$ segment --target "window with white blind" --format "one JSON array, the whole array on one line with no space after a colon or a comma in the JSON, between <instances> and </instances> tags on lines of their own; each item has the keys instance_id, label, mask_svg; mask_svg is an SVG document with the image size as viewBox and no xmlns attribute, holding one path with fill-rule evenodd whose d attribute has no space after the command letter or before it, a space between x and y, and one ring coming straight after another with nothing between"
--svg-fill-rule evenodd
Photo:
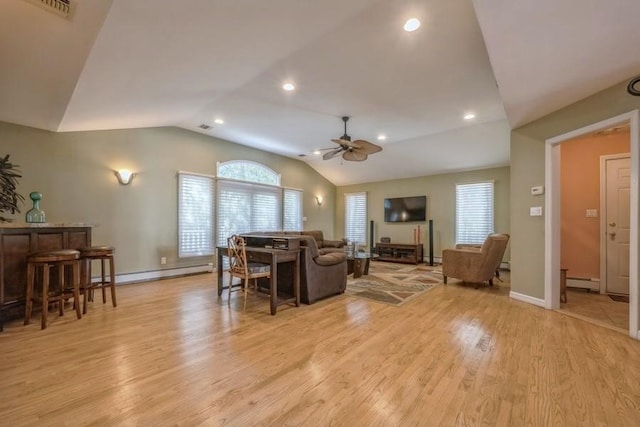
<instances>
[{"instance_id":1,"label":"window with white blind","mask_svg":"<svg viewBox=\"0 0 640 427\"><path fill-rule=\"evenodd\" d=\"M349 193L345 194L345 238L352 242L360 244L366 244L367 197L367 192L361 192L359 193Z\"/></svg>"},{"instance_id":2,"label":"window with white blind","mask_svg":"<svg viewBox=\"0 0 640 427\"><path fill-rule=\"evenodd\" d=\"M488 234L494 233L494 181L463 184L456 184L456 243L475 244L482 244Z\"/></svg>"},{"instance_id":3,"label":"window with white blind","mask_svg":"<svg viewBox=\"0 0 640 427\"><path fill-rule=\"evenodd\" d=\"M302 190L286 188L284 188L283 198L284 202L283 215L283 230L288 231L299 231L303 229L302 218L303 217Z\"/></svg>"},{"instance_id":4,"label":"window with white blind","mask_svg":"<svg viewBox=\"0 0 640 427\"><path fill-rule=\"evenodd\" d=\"M282 216L282 188L274 186L238 181L219 179L217 184L217 221L218 245L226 245L226 239L234 234L256 231L272 231L281 230Z\"/></svg>"},{"instance_id":5,"label":"window with white blind","mask_svg":"<svg viewBox=\"0 0 640 427\"><path fill-rule=\"evenodd\" d=\"M214 187L215 181L213 177L180 172L178 176L178 257L187 257L211 255L214 253Z\"/></svg>"}]
</instances>

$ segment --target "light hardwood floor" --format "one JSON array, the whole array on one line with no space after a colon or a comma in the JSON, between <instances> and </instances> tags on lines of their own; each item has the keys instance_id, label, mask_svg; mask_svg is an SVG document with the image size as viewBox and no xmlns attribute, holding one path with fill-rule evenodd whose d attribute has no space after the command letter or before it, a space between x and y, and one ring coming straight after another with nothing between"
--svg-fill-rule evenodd
<instances>
[{"instance_id":1,"label":"light hardwood floor","mask_svg":"<svg viewBox=\"0 0 640 427\"><path fill-rule=\"evenodd\" d=\"M601 326L617 330L622 333L628 334L629 328L629 303L626 303L614 301L607 295L581 290L577 290L567 289L567 303L562 303L559 311L568 315L576 317Z\"/></svg>"},{"instance_id":2,"label":"light hardwood floor","mask_svg":"<svg viewBox=\"0 0 640 427\"><path fill-rule=\"evenodd\" d=\"M399 308L342 295L308 306L280 308L276 316L270 316L266 297L250 296L246 313L241 311L243 297L237 292L229 309L225 296L217 298L214 275L200 275L118 287L118 308L95 301L81 321L68 314L61 318L52 312L49 328L41 332L37 320L27 327L12 321L0 335L0 426L83 425L129 425L152 426L174 425L375 426L552 426L638 426L640 414L640 343L618 332L508 298L508 287L474 289L453 282L446 286L438 286Z\"/></svg>"}]
</instances>

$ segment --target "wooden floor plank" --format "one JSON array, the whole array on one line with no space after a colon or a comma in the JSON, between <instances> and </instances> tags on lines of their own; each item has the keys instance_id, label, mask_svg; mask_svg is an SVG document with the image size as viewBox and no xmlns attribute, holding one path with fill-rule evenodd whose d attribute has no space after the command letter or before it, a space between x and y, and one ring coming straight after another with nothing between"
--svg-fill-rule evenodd
<instances>
[{"instance_id":1,"label":"wooden floor plank","mask_svg":"<svg viewBox=\"0 0 640 427\"><path fill-rule=\"evenodd\" d=\"M498 425L502 426L543 425L638 425L640 410L640 343L617 331L589 324L579 319L509 299L508 279L498 287L475 288L452 280L448 286L440 285L398 308L342 294L309 306L279 308L277 316L270 316L266 297L250 295L247 311L243 313L241 294L233 294L231 308L216 292L215 275L207 274L118 287L118 308L95 301L81 320L52 313L48 329L41 331L36 320L26 327L18 321L8 323L0 337L0 425L22 426L41 425L335 425L339 426L380 425Z\"/></svg>"}]
</instances>

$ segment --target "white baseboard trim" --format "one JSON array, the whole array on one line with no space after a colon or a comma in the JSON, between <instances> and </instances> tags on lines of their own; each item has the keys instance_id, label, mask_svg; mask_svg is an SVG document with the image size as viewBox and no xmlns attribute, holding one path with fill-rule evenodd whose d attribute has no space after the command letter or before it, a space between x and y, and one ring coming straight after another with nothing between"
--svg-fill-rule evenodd
<instances>
[{"instance_id":1,"label":"white baseboard trim","mask_svg":"<svg viewBox=\"0 0 640 427\"><path fill-rule=\"evenodd\" d=\"M117 285L134 283L161 279L202 273L210 273L214 271L213 264L209 263L204 265L156 270L133 273L116 274L116 283ZM92 282L98 281L99 277L92 277Z\"/></svg>"},{"instance_id":2,"label":"white baseboard trim","mask_svg":"<svg viewBox=\"0 0 640 427\"><path fill-rule=\"evenodd\" d=\"M533 297L523 294L517 292L511 291L508 295L513 299L534 305L544 308L545 308L545 303L544 299L537 298Z\"/></svg>"}]
</instances>

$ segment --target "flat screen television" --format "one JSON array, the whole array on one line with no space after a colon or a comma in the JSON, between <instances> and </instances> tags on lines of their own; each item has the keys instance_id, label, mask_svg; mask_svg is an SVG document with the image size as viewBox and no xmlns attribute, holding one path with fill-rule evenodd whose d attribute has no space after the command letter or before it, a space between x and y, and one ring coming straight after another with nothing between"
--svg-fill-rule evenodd
<instances>
[{"instance_id":1,"label":"flat screen television","mask_svg":"<svg viewBox=\"0 0 640 427\"><path fill-rule=\"evenodd\" d=\"M390 198L386 198L384 201L384 222L418 222L426 220L426 196L412 196L414 197Z\"/></svg>"}]
</instances>

